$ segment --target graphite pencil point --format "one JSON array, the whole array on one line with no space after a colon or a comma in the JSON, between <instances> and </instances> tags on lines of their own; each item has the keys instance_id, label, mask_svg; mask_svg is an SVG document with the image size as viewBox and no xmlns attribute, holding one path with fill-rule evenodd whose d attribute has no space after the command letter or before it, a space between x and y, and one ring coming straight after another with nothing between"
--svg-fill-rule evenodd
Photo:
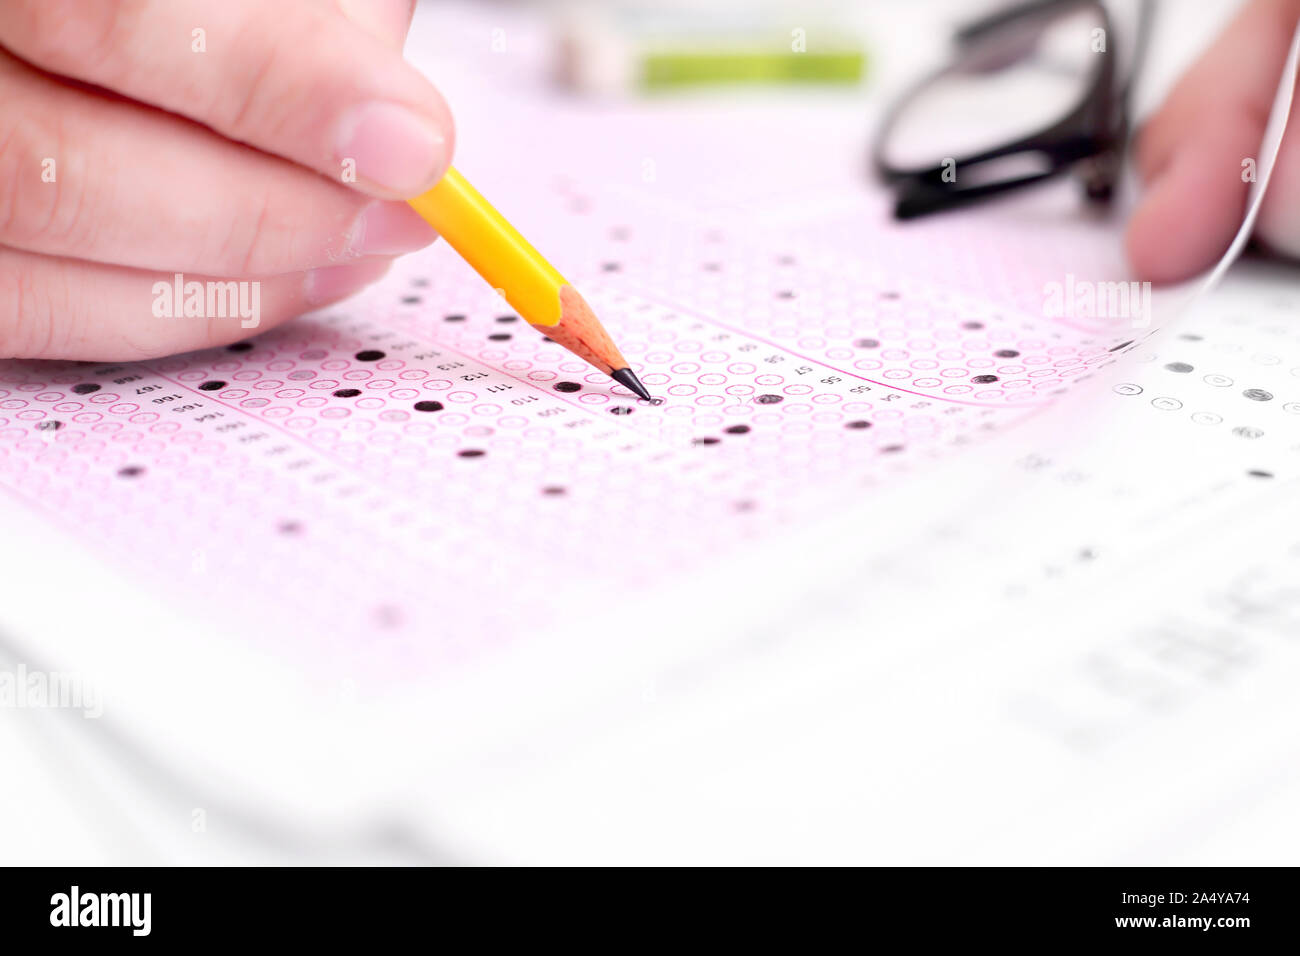
<instances>
[{"instance_id":1,"label":"graphite pencil point","mask_svg":"<svg viewBox=\"0 0 1300 956\"><path fill-rule=\"evenodd\" d=\"M633 371L629 368L623 368L610 372L611 377L618 383L629 389L640 398L648 401L652 401L652 396Z\"/></svg>"}]
</instances>

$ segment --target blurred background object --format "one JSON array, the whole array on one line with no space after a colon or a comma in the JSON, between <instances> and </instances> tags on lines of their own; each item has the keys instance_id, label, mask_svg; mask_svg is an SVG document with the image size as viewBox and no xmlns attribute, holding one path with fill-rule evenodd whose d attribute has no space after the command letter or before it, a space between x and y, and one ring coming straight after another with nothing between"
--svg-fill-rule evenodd
<instances>
[{"instance_id":1,"label":"blurred background object","mask_svg":"<svg viewBox=\"0 0 1300 956\"><path fill-rule=\"evenodd\" d=\"M840 4L772 1L741 3L732 0L711 4L625 0L610 2L580 1L556 6L559 78L566 87L583 93L600 95L652 93L700 87L758 84L787 85L857 85L865 77L867 57L860 24L851 7Z\"/></svg>"}]
</instances>

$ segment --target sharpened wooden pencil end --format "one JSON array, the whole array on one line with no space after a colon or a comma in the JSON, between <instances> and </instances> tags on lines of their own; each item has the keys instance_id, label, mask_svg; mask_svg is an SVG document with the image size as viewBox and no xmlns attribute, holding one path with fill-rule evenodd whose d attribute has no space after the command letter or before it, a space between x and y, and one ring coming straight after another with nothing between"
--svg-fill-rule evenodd
<instances>
[{"instance_id":1,"label":"sharpened wooden pencil end","mask_svg":"<svg viewBox=\"0 0 1300 956\"><path fill-rule=\"evenodd\" d=\"M560 289L561 315L560 322L553 326L541 327L548 337L607 374L628 365L608 334L582 296L572 286L566 285Z\"/></svg>"}]
</instances>

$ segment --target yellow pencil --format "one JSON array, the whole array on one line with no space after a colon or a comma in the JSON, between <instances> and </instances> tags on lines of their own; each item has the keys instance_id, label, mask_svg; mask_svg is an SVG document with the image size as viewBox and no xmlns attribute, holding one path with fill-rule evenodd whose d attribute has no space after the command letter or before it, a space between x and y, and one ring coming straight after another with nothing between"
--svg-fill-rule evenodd
<instances>
[{"instance_id":1,"label":"yellow pencil","mask_svg":"<svg viewBox=\"0 0 1300 956\"><path fill-rule=\"evenodd\" d=\"M645 389L587 303L571 284L554 268L453 167L435 187L408 202L492 287L500 291L523 319L639 396L649 401L652 395Z\"/></svg>"}]
</instances>

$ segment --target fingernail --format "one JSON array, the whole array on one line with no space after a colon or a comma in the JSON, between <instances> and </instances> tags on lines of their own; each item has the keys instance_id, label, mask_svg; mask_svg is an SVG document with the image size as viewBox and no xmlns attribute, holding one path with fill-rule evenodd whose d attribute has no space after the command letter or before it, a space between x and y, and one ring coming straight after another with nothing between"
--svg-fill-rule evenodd
<instances>
[{"instance_id":1,"label":"fingernail","mask_svg":"<svg viewBox=\"0 0 1300 956\"><path fill-rule=\"evenodd\" d=\"M349 253L356 256L369 255L397 255L411 252L426 246L437 238L436 232L406 202L393 202L377 201L366 207L353 230L349 245Z\"/></svg>"},{"instance_id":2,"label":"fingernail","mask_svg":"<svg viewBox=\"0 0 1300 956\"><path fill-rule=\"evenodd\" d=\"M388 271L392 261L385 259L373 259L368 261L348 265L318 268L307 273L304 285L304 295L308 303L314 306L332 302L346 297L377 281Z\"/></svg>"},{"instance_id":3,"label":"fingernail","mask_svg":"<svg viewBox=\"0 0 1300 956\"><path fill-rule=\"evenodd\" d=\"M445 136L430 120L401 105L385 102L373 102L357 107L345 116L339 128L338 141L339 160L345 164L353 162L357 177L402 197L412 197L432 187L444 174L449 163L448 144Z\"/></svg>"}]
</instances>

